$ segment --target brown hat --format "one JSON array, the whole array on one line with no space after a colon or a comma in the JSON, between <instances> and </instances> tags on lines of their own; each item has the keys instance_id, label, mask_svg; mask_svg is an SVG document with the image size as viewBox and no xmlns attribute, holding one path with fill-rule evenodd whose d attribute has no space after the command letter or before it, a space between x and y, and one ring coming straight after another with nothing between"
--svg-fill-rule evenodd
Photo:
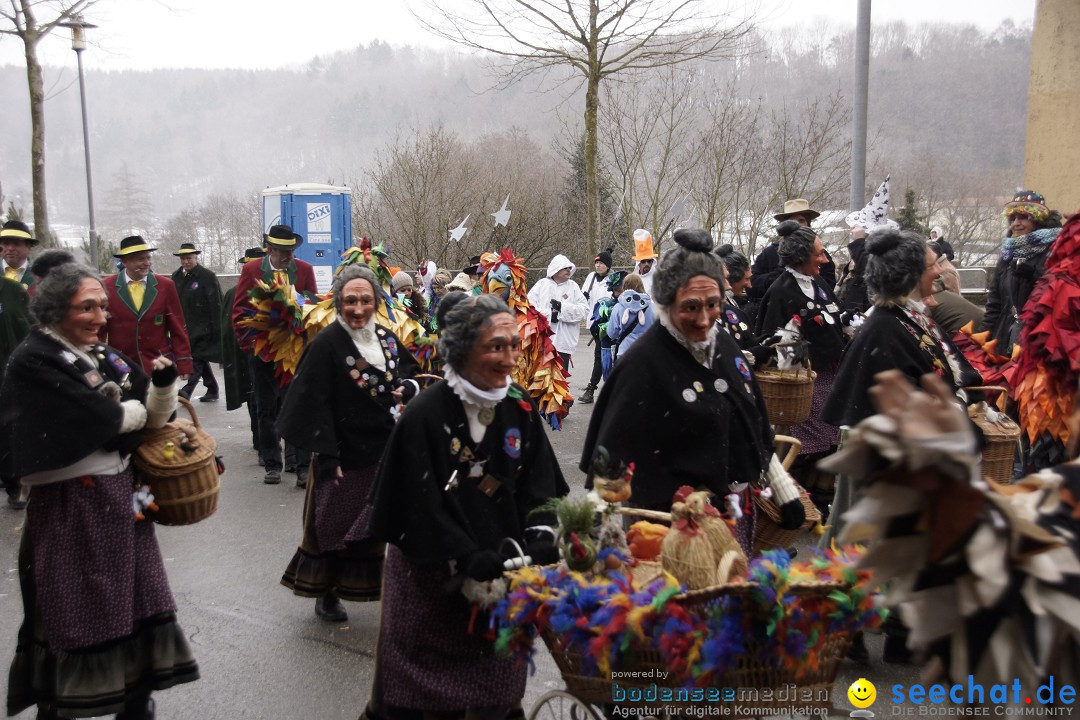
<instances>
[{"instance_id":1,"label":"brown hat","mask_svg":"<svg viewBox=\"0 0 1080 720\"><path fill-rule=\"evenodd\" d=\"M802 198L785 201L783 212L773 216L779 222L802 215L808 223L814 219L819 217L820 213L811 209L808 201Z\"/></svg>"}]
</instances>

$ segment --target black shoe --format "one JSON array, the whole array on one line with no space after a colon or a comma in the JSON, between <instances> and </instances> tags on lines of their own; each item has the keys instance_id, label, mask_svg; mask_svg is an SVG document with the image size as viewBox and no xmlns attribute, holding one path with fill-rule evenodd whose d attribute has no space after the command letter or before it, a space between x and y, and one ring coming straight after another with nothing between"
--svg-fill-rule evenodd
<instances>
[{"instance_id":1,"label":"black shoe","mask_svg":"<svg viewBox=\"0 0 1080 720\"><path fill-rule=\"evenodd\" d=\"M296 483L296 487L301 488L306 488L307 484L308 473L306 468L297 472Z\"/></svg>"},{"instance_id":2,"label":"black shoe","mask_svg":"<svg viewBox=\"0 0 1080 720\"><path fill-rule=\"evenodd\" d=\"M869 663L869 654L866 646L865 637L862 632L857 632L854 637L847 655L847 660L865 664Z\"/></svg>"},{"instance_id":3,"label":"black shoe","mask_svg":"<svg viewBox=\"0 0 1080 720\"><path fill-rule=\"evenodd\" d=\"M219 395L215 393L216 394L211 394L207 393L200 397L199 400L201 402L215 402L219 400Z\"/></svg>"},{"instance_id":4,"label":"black shoe","mask_svg":"<svg viewBox=\"0 0 1080 720\"><path fill-rule=\"evenodd\" d=\"M891 664L913 664L914 660L914 653L906 647L906 643L907 637L895 635L886 634L883 650L882 658L883 662Z\"/></svg>"},{"instance_id":5,"label":"black shoe","mask_svg":"<svg viewBox=\"0 0 1080 720\"><path fill-rule=\"evenodd\" d=\"M348 616L335 593L330 592L316 600L316 604L315 611L317 616L326 621L336 623L348 621Z\"/></svg>"},{"instance_id":6,"label":"black shoe","mask_svg":"<svg viewBox=\"0 0 1080 720\"><path fill-rule=\"evenodd\" d=\"M278 484L281 480L281 472L279 469L271 468L266 470L264 477L264 484Z\"/></svg>"},{"instance_id":7,"label":"black shoe","mask_svg":"<svg viewBox=\"0 0 1080 720\"><path fill-rule=\"evenodd\" d=\"M21 499L19 495L7 495L7 501L10 507L15 510L22 510L26 508L27 502Z\"/></svg>"},{"instance_id":8,"label":"black shoe","mask_svg":"<svg viewBox=\"0 0 1080 720\"><path fill-rule=\"evenodd\" d=\"M295 465L285 464L284 469L283 467L284 472L291 473L296 473L297 469Z\"/></svg>"},{"instance_id":9,"label":"black shoe","mask_svg":"<svg viewBox=\"0 0 1080 720\"><path fill-rule=\"evenodd\" d=\"M578 397L578 401L584 404L589 404L594 402L594 395L596 388L590 384L585 389L582 394Z\"/></svg>"}]
</instances>

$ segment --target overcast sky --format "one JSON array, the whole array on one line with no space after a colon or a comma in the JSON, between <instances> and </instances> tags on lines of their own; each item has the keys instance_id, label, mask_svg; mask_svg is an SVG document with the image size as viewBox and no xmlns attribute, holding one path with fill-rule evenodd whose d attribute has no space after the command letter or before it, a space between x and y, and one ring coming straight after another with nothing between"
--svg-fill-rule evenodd
<instances>
[{"instance_id":1,"label":"overcast sky","mask_svg":"<svg viewBox=\"0 0 1080 720\"><path fill-rule=\"evenodd\" d=\"M83 56L87 70L174 67L226 67L269 68L301 64L318 55L352 48L378 39L396 45L433 45L436 41L418 26L403 0L309 0L302 2L268 0L102 0L87 14L87 21L100 25L87 36L93 44ZM876 0L873 5L872 22L883 22L901 19L910 23L929 22L971 23L990 31L1006 18L1018 24L1031 24L1036 0ZM857 0L760 0L765 9L765 24L774 26L812 23L817 19L854 26ZM40 56L45 64L75 66L68 31L62 30L43 41ZM23 64L21 42L9 36L0 36L0 64ZM407 0L416 7L419 0Z\"/></svg>"}]
</instances>

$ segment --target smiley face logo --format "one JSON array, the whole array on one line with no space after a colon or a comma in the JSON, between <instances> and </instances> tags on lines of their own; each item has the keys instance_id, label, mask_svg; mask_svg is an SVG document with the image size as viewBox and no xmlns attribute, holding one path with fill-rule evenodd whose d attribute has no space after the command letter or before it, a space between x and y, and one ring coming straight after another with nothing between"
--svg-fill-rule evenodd
<instances>
[{"instance_id":1,"label":"smiley face logo","mask_svg":"<svg viewBox=\"0 0 1080 720\"><path fill-rule=\"evenodd\" d=\"M849 687L847 694L849 700L853 706L860 709L864 709L873 704L876 699L876 688L872 683L864 678L860 678Z\"/></svg>"}]
</instances>

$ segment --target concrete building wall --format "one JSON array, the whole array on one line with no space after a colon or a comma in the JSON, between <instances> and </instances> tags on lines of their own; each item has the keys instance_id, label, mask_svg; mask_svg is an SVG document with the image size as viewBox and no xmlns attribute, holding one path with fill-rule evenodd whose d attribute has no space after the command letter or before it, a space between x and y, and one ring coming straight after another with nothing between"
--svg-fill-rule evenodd
<instances>
[{"instance_id":1,"label":"concrete building wall","mask_svg":"<svg viewBox=\"0 0 1080 720\"><path fill-rule=\"evenodd\" d=\"M1080 41L1080 0L1038 0L1033 30L1028 99L1028 114L1024 181L1026 187L1042 193L1050 207L1069 214L1080 210Z\"/></svg>"}]
</instances>

